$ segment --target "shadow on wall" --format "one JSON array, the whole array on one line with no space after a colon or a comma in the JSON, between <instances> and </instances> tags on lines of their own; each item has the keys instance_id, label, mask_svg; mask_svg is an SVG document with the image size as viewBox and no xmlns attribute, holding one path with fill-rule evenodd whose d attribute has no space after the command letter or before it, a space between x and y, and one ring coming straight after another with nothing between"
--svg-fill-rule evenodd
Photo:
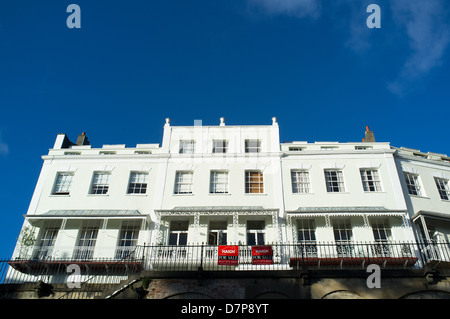
<instances>
[{"instance_id":1,"label":"shadow on wall","mask_svg":"<svg viewBox=\"0 0 450 319\"><path fill-rule=\"evenodd\" d=\"M442 291L434 290L429 290L425 291L420 291L407 294L402 297L398 298L401 299L450 299L450 293Z\"/></svg>"},{"instance_id":2,"label":"shadow on wall","mask_svg":"<svg viewBox=\"0 0 450 319\"><path fill-rule=\"evenodd\" d=\"M327 294L322 297L322 299L363 299L363 298L354 292L347 290L337 290L339 291L334 291Z\"/></svg>"}]
</instances>

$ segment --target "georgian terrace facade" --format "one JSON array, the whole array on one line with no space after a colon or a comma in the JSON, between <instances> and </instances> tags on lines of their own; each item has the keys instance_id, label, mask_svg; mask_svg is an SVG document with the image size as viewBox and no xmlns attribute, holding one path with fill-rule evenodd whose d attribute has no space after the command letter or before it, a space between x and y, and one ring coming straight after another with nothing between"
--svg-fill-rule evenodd
<instances>
[{"instance_id":1,"label":"georgian terrace facade","mask_svg":"<svg viewBox=\"0 0 450 319\"><path fill-rule=\"evenodd\" d=\"M239 126L227 125L222 117L218 126L203 126L201 122L195 122L194 126L172 126L168 118L165 123L162 144L138 144L135 148L122 145L104 145L100 148L92 148L85 134L80 135L76 143L71 142L65 134L59 134L52 149L43 157L44 163L22 228L34 236L33 245L24 245L20 237L12 259L94 260L100 258L119 259L138 246L181 247L192 245L244 245L248 247L266 245L303 244L302 253L314 258L339 254L359 255L355 243L370 243L376 245L378 253L389 254L389 244L414 242L417 231L411 221L411 211L405 199L404 183L396 159L397 150L386 143L375 142L373 138L367 138L362 142L348 143L326 142L280 142L278 122L274 117L271 125L257 125ZM323 242L334 248L320 249ZM283 261L292 265L292 258Z\"/></svg>"}]
</instances>

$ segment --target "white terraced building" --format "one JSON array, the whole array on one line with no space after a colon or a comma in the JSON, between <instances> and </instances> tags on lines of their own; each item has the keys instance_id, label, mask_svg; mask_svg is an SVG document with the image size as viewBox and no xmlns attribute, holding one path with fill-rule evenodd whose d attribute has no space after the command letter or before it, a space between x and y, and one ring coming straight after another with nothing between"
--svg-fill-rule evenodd
<instances>
[{"instance_id":1,"label":"white terraced building","mask_svg":"<svg viewBox=\"0 0 450 319\"><path fill-rule=\"evenodd\" d=\"M162 144L139 144L132 148L121 145L106 145L93 149L84 133L73 144L65 134L59 134L52 149L43 158L43 166L24 222L22 234L31 234L31 240L26 241L26 236L20 237L13 255L13 260L120 260L138 247L159 247L158 257L165 258L185 258L189 256L188 246L205 245L209 249L204 256L215 256L217 262L217 246L222 245L246 246L246 254L250 255L252 246L274 245L273 263L285 268L294 267L299 258L313 265L327 260L331 264L337 257L348 256L359 262L358 257L392 257L392 261L417 266L415 252L418 248L405 247L405 243L415 243L415 235L420 233L411 221L411 216L421 229L430 229L433 220L447 214L448 196L449 164L444 161L413 159L388 143L376 142L368 128L363 142L348 143L328 142L280 142L278 121L273 117L271 125L228 126L222 117L218 126L205 126L198 120L191 126L172 126L168 118L165 123ZM445 189L446 199L433 194L424 205L407 193L409 184L405 185L404 172L437 171L442 172L434 176L443 180L440 190ZM156 254L145 253L145 267L155 267L151 260ZM359 243L371 243L371 248Z\"/></svg>"},{"instance_id":2,"label":"white terraced building","mask_svg":"<svg viewBox=\"0 0 450 319\"><path fill-rule=\"evenodd\" d=\"M450 158L446 154L430 153L425 153L415 149L403 148L394 148L396 151L396 163L402 185L404 195L411 220L413 223L416 234L416 238L421 242L427 243L424 252L427 258L438 261L448 261L450 256L448 248L450 241Z\"/></svg>"}]
</instances>

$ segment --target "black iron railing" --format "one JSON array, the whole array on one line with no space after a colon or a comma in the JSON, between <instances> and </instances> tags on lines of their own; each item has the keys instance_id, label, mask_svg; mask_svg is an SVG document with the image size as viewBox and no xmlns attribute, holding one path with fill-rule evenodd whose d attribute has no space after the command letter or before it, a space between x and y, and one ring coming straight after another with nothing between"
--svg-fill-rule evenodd
<instances>
[{"instance_id":1,"label":"black iron railing","mask_svg":"<svg viewBox=\"0 0 450 319\"><path fill-rule=\"evenodd\" d=\"M30 258L26 259L0 260L0 284L9 284L41 281L55 283L67 283L69 279L87 283L117 283L131 275L139 273L143 270L156 271L239 271L254 270L258 271L271 270L321 269L363 269L371 264L376 264L383 268L421 268L430 263L438 264L442 267L450 265L450 249L447 243L388 242L390 241L365 243L348 241L327 243L311 241L294 243L274 244L262 246L237 245L219 246L200 244L178 246L168 245L147 245L124 249L115 250L110 258L98 258L78 256L70 259L56 258L46 253L44 258ZM69 265L74 265L80 272L76 274L67 271Z\"/></svg>"}]
</instances>

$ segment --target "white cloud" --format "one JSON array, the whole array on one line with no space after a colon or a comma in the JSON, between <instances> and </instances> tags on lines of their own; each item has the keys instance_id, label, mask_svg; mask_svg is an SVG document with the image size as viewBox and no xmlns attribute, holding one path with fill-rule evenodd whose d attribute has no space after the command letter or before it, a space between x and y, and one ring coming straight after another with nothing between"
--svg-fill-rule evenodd
<instances>
[{"instance_id":1,"label":"white cloud","mask_svg":"<svg viewBox=\"0 0 450 319\"><path fill-rule=\"evenodd\" d=\"M284 14L293 16L301 18L305 17L309 17L316 18L320 16L321 6L319 0L249 0L249 3L252 5L263 8L268 14Z\"/></svg>"},{"instance_id":2,"label":"white cloud","mask_svg":"<svg viewBox=\"0 0 450 319\"><path fill-rule=\"evenodd\" d=\"M411 53L407 58L403 66L397 79L389 84L389 88L393 93L400 94L415 80L427 73L437 66L441 65L443 56L450 42L450 25L445 19L445 11L443 7L443 0L412 1L408 0L397 0L392 3L391 8L395 22L405 29L409 42Z\"/></svg>"},{"instance_id":3,"label":"white cloud","mask_svg":"<svg viewBox=\"0 0 450 319\"><path fill-rule=\"evenodd\" d=\"M409 41L409 51L400 67L397 78L388 84L388 88L393 94L401 95L419 79L426 75L433 69L442 64L443 57L450 43L450 15L444 6L447 0L396 0L385 2L388 4L382 7L382 20L386 17L393 19L392 23L388 23L389 27L399 26L401 36L406 36ZM372 47L370 37L371 33L366 24L367 13L365 9L372 1L366 0L359 2L352 0L341 0L334 2L326 2L327 7L322 10L321 0L247 0L253 7L263 9L266 14L280 14L294 16L298 18L319 18L323 13L332 12L334 16L341 12L346 21L334 21L333 26L339 29L339 32L347 32L348 37L344 44L351 50L358 54L362 54ZM394 32L385 27L382 21L382 32Z\"/></svg>"}]
</instances>

